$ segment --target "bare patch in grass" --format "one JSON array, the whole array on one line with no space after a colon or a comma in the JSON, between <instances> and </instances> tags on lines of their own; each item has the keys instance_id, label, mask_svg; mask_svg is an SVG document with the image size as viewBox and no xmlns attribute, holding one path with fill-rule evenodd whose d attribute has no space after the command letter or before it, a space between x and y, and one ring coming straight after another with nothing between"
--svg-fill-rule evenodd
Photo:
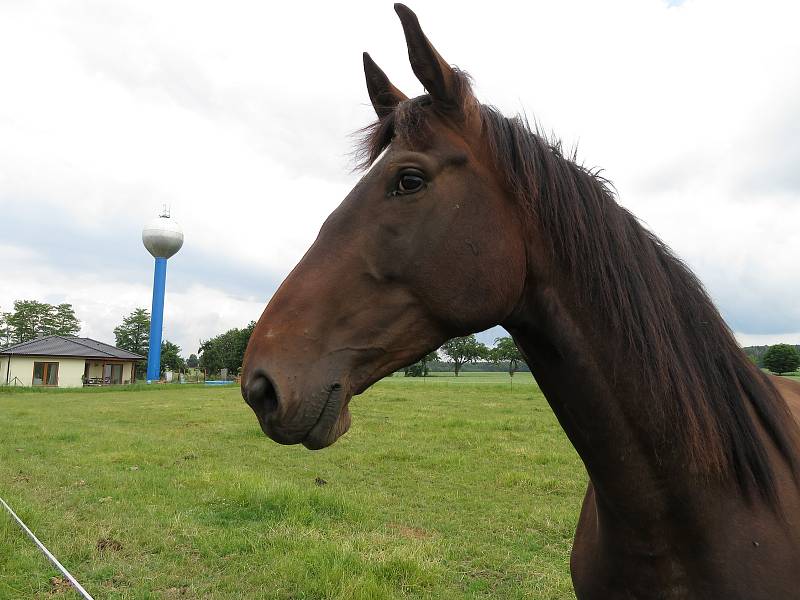
<instances>
[{"instance_id":1,"label":"bare patch in grass","mask_svg":"<svg viewBox=\"0 0 800 600\"><path fill-rule=\"evenodd\" d=\"M58 595L63 594L67 592L72 589L72 585L67 579L60 577L50 577L50 583L51 587L48 595Z\"/></svg>"},{"instance_id":2,"label":"bare patch in grass","mask_svg":"<svg viewBox=\"0 0 800 600\"><path fill-rule=\"evenodd\" d=\"M123 546L120 542L111 538L99 538L96 544L96 548L101 552L106 551L112 551L116 552L122 550Z\"/></svg>"}]
</instances>

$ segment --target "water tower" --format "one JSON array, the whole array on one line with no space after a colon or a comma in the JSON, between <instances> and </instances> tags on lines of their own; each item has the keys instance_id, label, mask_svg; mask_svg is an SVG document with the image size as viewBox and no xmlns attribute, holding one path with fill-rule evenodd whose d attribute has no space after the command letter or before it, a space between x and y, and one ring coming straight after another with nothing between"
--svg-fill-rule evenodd
<instances>
[{"instance_id":1,"label":"water tower","mask_svg":"<svg viewBox=\"0 0 800 600\"><path fill-rule=\"evenodd\" d=\"M142 240L145 247L155 259L154 279L152 301L150 337L147 370L147 382L160 380L160 362L167 259L177 253L183 245L183 233L178 223L171 219L169 212L165 207L161 214L145 226L142 232Z\"/></svg>"}]
</instances>

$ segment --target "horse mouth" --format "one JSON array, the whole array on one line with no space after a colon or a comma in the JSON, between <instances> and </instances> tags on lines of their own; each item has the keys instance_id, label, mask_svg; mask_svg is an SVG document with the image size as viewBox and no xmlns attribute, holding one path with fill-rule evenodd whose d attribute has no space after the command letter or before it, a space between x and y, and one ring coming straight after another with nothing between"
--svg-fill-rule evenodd
<instances>
[{"instance_id":1,"label":"horse mouth","mask_svg":"<svg viewBox=\"0 0 800 600\"><path fill-rule=\"evenodd\" d=\"M337 383L332 385L328 395L321 409L317 419L301 442L307 449L316 450L331 446L349 427L349 412L344 401L346 396L344 388L341 384Z\"/></svg>"}]
</instances>

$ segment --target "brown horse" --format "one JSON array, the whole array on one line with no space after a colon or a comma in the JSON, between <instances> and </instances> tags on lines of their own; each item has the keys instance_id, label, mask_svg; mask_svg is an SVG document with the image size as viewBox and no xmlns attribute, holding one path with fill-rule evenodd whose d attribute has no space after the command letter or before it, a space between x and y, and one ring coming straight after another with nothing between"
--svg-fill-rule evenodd
<instances>
[{"instance_id":1,"label":"brown horse","mask_svg":"<svg viewBox=\"0 0 800 600\"><path fill-rule=\"evenodd\" d=\"M364 53L367 87L379 120L366 130L362 149L368 172L324 223L316 241L274 295L254 330L246 354L241 390L267 435L278 442L318 449L330 445L350 427L349 400L383 377L425 355L450 338L501 324L513 335L561 425L584 462L590 479L577 527L570 565L577 597L604 600L615 598L776 599L800 598L800 493L798 482L800 384L765 376L748 361L697 279L670 250L615 201L605 181L575 163L519 118L509 119L475 100L466 74L448 65L425 37L413 12L396 4L405 34L412 70L429 93L409 100Z\"/></svg>"}]
</instances>

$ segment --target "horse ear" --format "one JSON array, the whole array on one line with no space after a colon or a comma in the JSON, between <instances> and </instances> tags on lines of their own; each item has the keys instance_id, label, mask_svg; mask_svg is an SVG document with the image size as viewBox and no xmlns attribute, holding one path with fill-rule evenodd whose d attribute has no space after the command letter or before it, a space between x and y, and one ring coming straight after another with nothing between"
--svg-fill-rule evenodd
<instances>
[{"instance_id":1,"label":"horse ear","mask_svg":"<svg viewBox=\"0 0 800 600\"><path fill-rule=\"evenodd\" d=\"M367 87L371 102L376 112L379 119L391 113L400 102L406 100L408 97L393 85L385 74L371 58L368 53L364 52L363 57L364 68Z\"/></svg>"},{"instance_id":2,"label":"horse ear","mask_svg":"<svg viewBox=\"0 0 800 600\"><path fill-rule=\"evenodd\" d=\"M456 79L452 69L439 54L424 34L415 13L403 4L397 3L393 5L401 21L406 39L411 66L416 76L430 94L434 100L446 105L456 105L458 101L458 93L456 89Z\"/></svg>"}]
</instances>

